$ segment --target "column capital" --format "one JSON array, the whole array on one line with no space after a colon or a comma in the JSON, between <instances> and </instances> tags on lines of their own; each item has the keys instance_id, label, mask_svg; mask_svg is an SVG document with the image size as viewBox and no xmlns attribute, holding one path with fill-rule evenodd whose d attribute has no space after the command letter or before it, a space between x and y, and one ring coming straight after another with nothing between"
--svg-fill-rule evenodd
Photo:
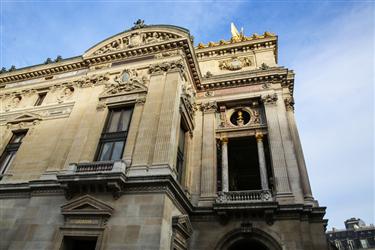
<instances>
[{"instance_id":1,"label":"column capital","mask_svg":"<svg viewBox=\"0 0 375 250\"><path fill-rule=\"evenodd\" d=\"M216 112L218 107L216 101L208 101L210 102L201 103L201 109L203 113L205 113Z\"/></svg>"},{"instance_id":2,"label":"column capital","mask_svg":"<svg viewBox=\"0 0 375 250\"><path fill-rule=\"evenodd\" d=\"M256 132L255 136L257 140L257 142L261 142L263 139L263 133L259 132Z\"/></svg>"},{"instance_id":3,"label":"column capital","mask_svg":"<svg viewBox=\"0 0 375 250\"><path fill-rule=\"evenodd\" d=\"M272 94L268 94L261 97L262 102L265 104L276 104L276 102L278 99L278 97L276 93Z\"/></svg>"},{"instance_id":4,"label":"column capital","mask_svg":"<svg viewBox=\"0 0 375 250\"><path fill-rule=\"evenodd\" d=\"M220 139L223 144L227 144L228 142L228 138L226 137L224 137Z\"/></svg>"},{"instance_id":5,"label":"column capital","mask_svg":"<svg viewBox=\"0 0 375 250\"><path fill-rule=\"evenodd\" d=\"M287 111L294 111L294 98L292 97L288 97L284 99L285 106Z\"/></svg>"}]
</instances>

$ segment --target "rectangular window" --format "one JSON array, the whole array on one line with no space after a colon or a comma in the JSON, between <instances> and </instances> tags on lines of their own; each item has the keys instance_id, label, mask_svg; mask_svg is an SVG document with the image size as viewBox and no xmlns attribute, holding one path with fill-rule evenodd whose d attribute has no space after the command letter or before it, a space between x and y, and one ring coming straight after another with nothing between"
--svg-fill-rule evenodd
<instances>
[{"instance_id":1,"label":"rectangular window","mask_svg":"<svg viewBox=\"0 0 375 250\"><path fill-rule=\"evenodd\" d=\"M96 159L98 161L112 161L121 159L125 144L131 119L133 109L130 107L126 107L118 109L110 109L107 122L101 136Z\"/></svg>"},{"instance_id":2,"label":"rectangular window","mask_svg":"<svg viewBox=\"0 0 375 250\"><path fill-rule=\"evenodd\" d=\"M97 237L71 236L65 236L63 239L61 250L94 250L96 249L97 241Z\"/></svg>"},{"instance_id":3,"label":"rectangular window","mask_svg":"<svg viewBox=\"0 0 375 250\"><path fill-rule=\"evenodd\" d=\"M177 175L177 180L181 182L184 169L184 164L185 158L184 154L185 150L185 137L186 131L182 125L182 123L179 130L178 140L177 155L176 167Z\"/></svg>"},{"instance_id":4,"label":"rectangular window","mask_svg":"<svg viewBox=\"0 0 375 250\"><path fill-rule=\"evenodd\" d=\"M38 94L38 97L37 101L36 101L34 106L40 106L43 102L47 94L47 92L43 92Z\"/></svg>"},{"instance_id":5,"label":"rectangular window","mask_svg":"<svg viewBox=\"0 0 375 250\"><path fill-rule=\"evenodd\" d=\"M19 132L14 132L12 137L5 149L0 159L0 175L3 175L11 164L21 144L23 139L28 131L17 131Z\"/></svg>"}]
</instances>

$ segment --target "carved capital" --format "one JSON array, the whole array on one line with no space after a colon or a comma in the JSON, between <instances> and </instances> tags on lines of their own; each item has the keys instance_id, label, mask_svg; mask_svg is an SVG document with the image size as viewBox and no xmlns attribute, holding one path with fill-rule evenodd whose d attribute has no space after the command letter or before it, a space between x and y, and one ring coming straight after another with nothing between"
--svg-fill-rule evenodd
<instances>
[{"instance_id":1,"label":"carved capital","mask_svg":"<svg viewBox=\"0 0 375 250\"><path fill-rule=\"evenodd\" d=\"M284 99L285 106L287 111L294 111L294 99L293 97L289 97Z\"/></svg>"},{"instance_id":2,"label":"carved capital","mask_svg":"<svg viewBox=\"0 0 375 250\"><path fill-rule=\"evenodd\" d=\"M222 143L223 144L227 144L228 142L228 138L226 137L224 137L220 139Z\"/></svg>"},{"instance_id":3,"label":"carved capital","mask_svg":"<svg viewBox=\"0 0 375 250\"><path fill-rule=\"evenodd\" d=\"M270 94L263 96L262 95L262 100L264 104L276 104L276 102L278 99L278 97L276 93L272 94Z\"/></svg>"},{"instance_id":4,"label":"carved capital","mask_svg":"<svg viewBox=\"0 0 375 250\"><path fill-rule=\"evenodd\" d=\"M136 104L142 105L145 104L146 100L146 96L141 96L136 99Z\"/></svg>"},{"instance_id":5,"label":"carved capital","mask_svg":"<svg viewBox=\"0 0 375 250\"><path fill-rule=\"evenodd\" d=\"M184 68L185 68L182 60L176 60L178 61L164 62L160 63L151 65L149 67L149 73L151 74L155 74L162 73L170 71L179 71L182 73L184 72Z\"/></svg>"},{"instance_id":6,"label":"carved capital","mask_svg":"<svg viewBox=\"0 0 375 250\"><path fill-rule=\"evenodd\" d=\"M263 138L263 134L260 132L256 132L255 136L257 140L257 142L262 142Z\"/></svg>"},{"instance_id":7,"label":"carved capital","mask_svg":"<svg viewBox=\"0 0 375 250\"><path fill-rule=\"evenodd\" d=\"M217 111L218 107L216 102L215 101L211 101L209 102L203 103L201 104L201 108L202 112L206 113L215 112Z\"/></svg>"}]
</instances>

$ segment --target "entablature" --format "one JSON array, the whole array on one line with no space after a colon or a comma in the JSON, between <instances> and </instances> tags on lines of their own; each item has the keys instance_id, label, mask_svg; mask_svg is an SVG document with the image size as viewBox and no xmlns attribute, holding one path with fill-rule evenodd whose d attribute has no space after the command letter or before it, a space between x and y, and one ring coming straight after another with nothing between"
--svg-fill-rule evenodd
<instances>
[{"instance_id":1,"label":"entablature","mask_svg":"<svg viewBox=\"0 0 375 250\"><path fill-rule=\"evenodd\" d=\"M218 90L228 88L236 88L241 86L256 85L262 85L263 88L269 88L273 84L281 84L282 87L287 87L292 95L294 87L294 75L293 71L286 68L280 67L273 67L271 68L259 69L251 71L245 72L240 72L234 76L233 74L225 74L218 76L213 76L205 79L198 87L198 92L207 91Z\"/></svg>"}]
</instances>

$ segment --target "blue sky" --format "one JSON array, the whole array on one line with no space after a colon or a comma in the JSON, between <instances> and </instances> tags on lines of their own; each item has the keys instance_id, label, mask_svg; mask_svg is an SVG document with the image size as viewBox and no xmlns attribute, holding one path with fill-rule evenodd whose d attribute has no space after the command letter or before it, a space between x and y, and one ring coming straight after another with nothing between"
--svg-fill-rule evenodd
<instances>
[{"instance_id":1,"label":"blue sky","mask_svg":"<svg viewBox=\"0 0 375 250\"><path fill-rule=\"evenodd\" d=\"M195 39L195 43L230 39L230 22L234 22L238 27L243 27L246 35L271 31L279 35L279 64L296 71L295 87L296 115L314 195L322 206L327 206L326 218L330 220L328 226L342 228L344 220L353 217L360 217L368 223L374 223L374 203L375 199L374 182L374 21L375 5L373 1L216 1L131 1L1 1L1 23L0 66L8 68L13 64L18 68L41 63L48 57L55 58L58 54L65 58L80 55L94 44L131 27L134 21L139 18L144 19L146 24L171 24L188 28Z\"/></svg>"}]
</instances>

